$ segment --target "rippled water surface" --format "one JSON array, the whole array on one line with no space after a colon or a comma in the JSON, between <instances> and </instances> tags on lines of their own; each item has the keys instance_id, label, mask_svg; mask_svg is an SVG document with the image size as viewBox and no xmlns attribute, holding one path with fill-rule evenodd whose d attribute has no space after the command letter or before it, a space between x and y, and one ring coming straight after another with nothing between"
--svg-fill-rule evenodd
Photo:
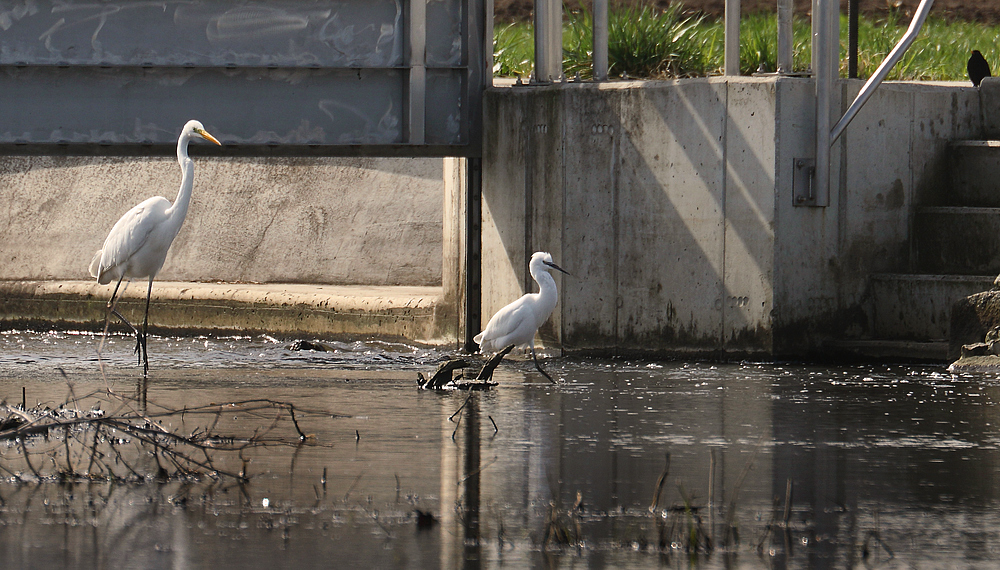
<instances>
[{"instance_id":1,"label":"rippled water surface","mask_svg":"<svg viewBox=\"0 0 1000 570\"><path fill-rule=\"evenodd\" d=\"M419 391L416 373L428 374L450 354L395 344L330 344L331 352L293 351L274 338L151 338L149 382L142 383L126 337L110 337L98 364L99 335L8 331L0 335L0 398L10 406L59 406L111 415L126 409L152 415L167 429L183 435L211 430L224 443L256 437L271 443L234 452L209 451L213 467L248 479L162 476L169 459L125 436L95 461L126 476L83 481L82 473L97 473L86 430L68 440L56 433L0 442L0 568L451 568L468 567L623 568L887 568L1000 567L1000 383L994 378L953 376L941 368L878 365L827 367L775 364L705 364L550 358L545 367L561 382L550 384L520 357L499 366L492 391ZM250 400L293 404L304 444L284 408L249 404Z\"/></svg>"}]
</instances>

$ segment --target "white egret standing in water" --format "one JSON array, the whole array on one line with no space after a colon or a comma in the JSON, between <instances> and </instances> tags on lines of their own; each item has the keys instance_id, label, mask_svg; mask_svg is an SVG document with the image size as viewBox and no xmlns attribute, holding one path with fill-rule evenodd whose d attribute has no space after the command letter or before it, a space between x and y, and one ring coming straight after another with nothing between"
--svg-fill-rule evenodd
<instances>
[{"instance_id":1,"label":"white egret standing in water","mask_svg":"<svg viewBox=\"0 0 1000 570\"><path fill-rule=\"evenodd\" d=\"M491 318L483 331L473 338L479 344L482 352L497 352L510 345L530 347L536 367L546 378L553 382L551 376L542 369L537 359L534 344L534 337L538 328L547 320L558 301L558 293L554 279L550 273L550 268L569 274L553 262L551 254L545 252L537 252L532 255L529 265L529 271L532 277L539 286L539 292L526 294L501 309Z\"/></svg>"},{"instance_id":2,"label":"white egret standing in water","mask_svg":"<svg viewBox=\"0 0 1000 570\"><path fill-rule=\"evenodd\" d=\"M136 352L145 376L148 372L148 357L146 353L146 338L150 297L153 280L163 264L169 248L184 221L190 202L194 172L193 162L188 155L188 143L196 135L221 146L221 143L206 131L200 122L193 120L184 125L177 143L177 157L182 173L181 185L174 203L161 196L151 197L132 208L118 220L107 237L102 248L95 253L89 268L90 273L102 285L117 279L117 283L106 308L131 328L136 336ZM141 330L133 325L118 312L116 307L118 291L124 279L130 280L148 277L148 283L145 313Z\"/></svg>"}]
</instances>

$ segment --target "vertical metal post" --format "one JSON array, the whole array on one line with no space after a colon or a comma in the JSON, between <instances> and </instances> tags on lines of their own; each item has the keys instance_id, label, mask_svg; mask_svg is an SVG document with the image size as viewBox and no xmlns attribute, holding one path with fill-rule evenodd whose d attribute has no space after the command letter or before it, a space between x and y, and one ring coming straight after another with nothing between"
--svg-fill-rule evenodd
<instances>
[{"instance_id":1,"label":"vertical metal post","mask_svg":"<svg viewBox=\"0 0 1000 570\"><path fill-rule=\"evenodd\" d=\"M830 161L831 105L834 80L838 72L839 40L839 0L813 0L813 27L812 31L813 49L813 71L816 87L816 142L815 171L813 182L814 206L827 206L829 202L830 178Z\"/></svg>"},{"instance_id":2,"label":"vertical metal post","mask_svg":"<svg viewBox=\"0 0 1000 570\"><path fill-rule=\"evenodd\" d=\"M608 57L608 0L593 0L593 28L592 32L593 38L593 77L595 81L607 81L609 68Z\"/></svg>"},{"instance_id":3,"label":"vertical metal post","mask_svg":"<svg viewBox=\"0 0 1000 570\"><path fill-rule=\"evenodd\" d=\"M409 26L409 57L408 114L408 126L409 136L407 142L414 145L423 144L425 139L425 125L426 69L425 65L426 27L426 0L413 0L409 5L410 9Z\"/></svg>"},{"instance_id":4,"label":"vertical metal post","mask_svg":"<svg viewBox=\"0 0 1000 570\"><path fill-rule=\"evenodd\" d=\"M540 83L549 83L558 80L562 77L562 0L535 0L535 60L534 81Z\"/></svg>"},{"instance_id":5,"label":"vertical metal post","mask_svg":"<svg viewBox=\"0 0 1000 570\"><path fill-rule=\"evenodd\" d=\"M848 77L854 79L858 78L858 51L859 17L859 0L849 0L848 5L849 40L848 49Z\"/></svg>"},{"instance_id":6,"label":"vertical metal post","mask_svg":"<svg viewBox=\"0 0 1000 570\"><path fill-rule=\"evenodd\" d=\"M724 51L724 74L728 76L738 76L740 73L740 0L726 0L725 6L724 23L725 30Z\"/></svg>"},{"instance_id":7,"label":"vertical metal post","mask_svg":"<svg viewBox=\"0 0 1000 570\"><path fill-rule=\"evenodd\" d=\"M481 330L482 322L481 312L482 284L482 238L481 229L482 185L483 177L481 157L468 157L466 161L466 260L465 305L466 321L464 349L471 354L479 349L473 337Z\"/></svg>"},{"instance_id":8,"label":"vertical metal post","mask_svg":"<svg viewBox=\"0 0 1000 570\"><path fill-rule=\"evenodd\" d=\"M793 4L792 0L778 0L777 5L777 31L778 35L777 58L777 74L790 74L793 70Z\"/></svg>"}]
</instances>

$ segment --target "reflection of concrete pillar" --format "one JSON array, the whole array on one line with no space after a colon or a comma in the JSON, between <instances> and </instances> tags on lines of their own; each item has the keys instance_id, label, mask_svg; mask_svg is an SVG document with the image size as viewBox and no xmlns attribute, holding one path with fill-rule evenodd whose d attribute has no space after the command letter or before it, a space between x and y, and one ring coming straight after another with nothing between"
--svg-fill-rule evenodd
<instances>
[{"instance_id":1,"label":"reflection of concrete pillar","mask_svg":"<svg viewBox=\"0 0 1000 570\"><path fill-rule=\"evenodd\" d=\"M441 445L440 454L441 458L440 477L440 514L439 519L441 523L438 527L440 546L440 567L444 569L458 568L459 539L462 535L456 515L456 508L458 497L457 491L460 478L458 463L458 447L451 438L456 426L448 420L449 414L442 408L440 412L441 418Z\"/></svg>"},{"instance_id":2,"label":"reflection of concrete pillar","mask_svg":"<svg viewBox=\"0 0 1000 570\"><path fill-rule=\"evenodd\" d=\"M464 526L465 566L477 567L481 557L480 524L480 472L481 468L480 449L480 423L478 399L474 394L469 400L464 410L462 420L465 424L465 437L463 442L464 460L464 471L463 484L464 498L463 502Z\"/></svg>"}]
</instances>

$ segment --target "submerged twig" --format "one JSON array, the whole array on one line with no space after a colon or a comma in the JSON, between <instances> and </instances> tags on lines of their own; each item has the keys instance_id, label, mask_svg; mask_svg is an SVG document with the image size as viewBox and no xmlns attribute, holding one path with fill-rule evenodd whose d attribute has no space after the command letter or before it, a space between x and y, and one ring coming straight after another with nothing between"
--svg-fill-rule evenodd
<instances>
[{"instance_id":1,"label":"submerged twig","mask_svg":"<svg viewBox=\"0 0 1000 570\"><path fill-rule=\"evenodd\" d=\"M669 472L671 457L670 453L666 451L665 465L664 469L657 481L655 487L654 497L649 508L649 513L654 513L659 507L659 505L662 489L667 479Z\"/></svg>"},{"instance_id":2,"label":"submerged twig","mask_svg":"<svg viewBox=\"0 0 1000 570\"><path fill-rule=\"evenodd\" d=\"M763 444L763 433L758 438L758 440L753 451L737 478L732 492L730 501L728 505L725 519L725 523L724 545L731 545L731 540L738 543L738 537L734 525L737 501L739 496L740 491L747 475L752 468L756 458Z\"/></svg>"}]
</instances>

